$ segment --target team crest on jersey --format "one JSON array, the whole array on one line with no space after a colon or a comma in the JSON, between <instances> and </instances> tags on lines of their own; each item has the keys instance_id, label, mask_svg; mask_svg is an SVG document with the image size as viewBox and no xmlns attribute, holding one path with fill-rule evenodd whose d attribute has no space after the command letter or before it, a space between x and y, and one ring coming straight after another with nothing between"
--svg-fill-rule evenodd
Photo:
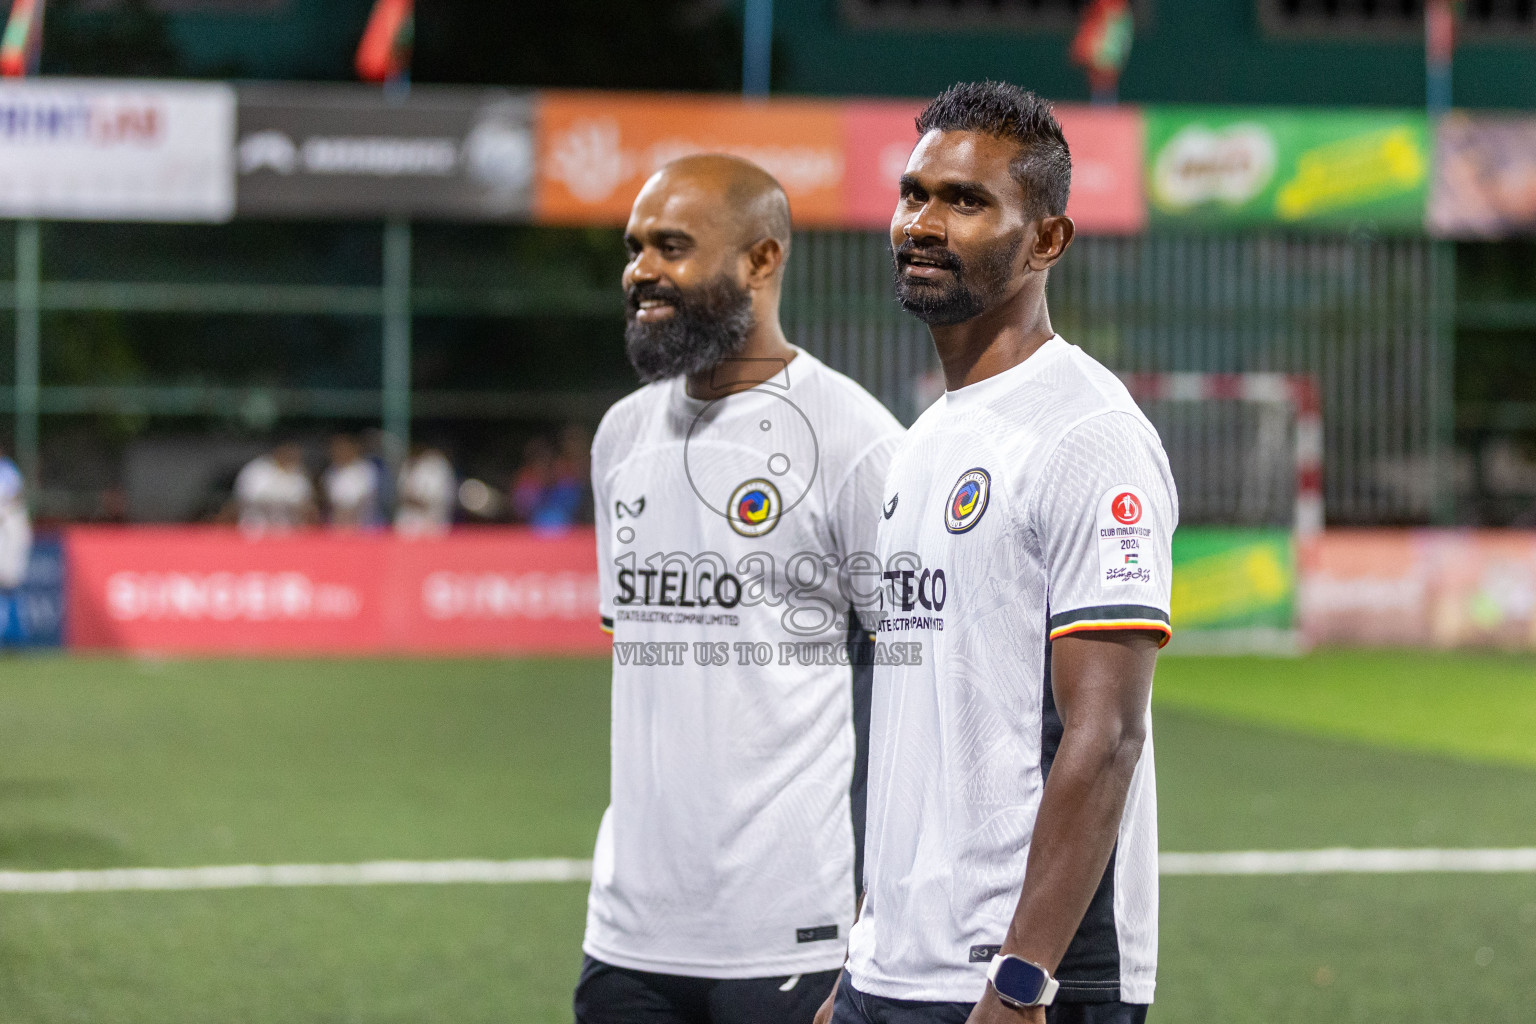
<instances>
[{"instance_id":1,"label":"team crest on jersey","mask_svg":"<svg viewBox=\"0 0 1536 1024\"><path fill-rule=\"evenodd\" d=\"M727 519L732 529L740 535L752 538L761 537L772 531L777 524L782 510L781 497L776 487L766 479L756 478L742 483L733 492L727 506Z\"/></svg>"},{"instance_id":2,"label":"team crest on jersey","mask_svg":"<svg viewBox=\"0 0 1536 1024\"><path fill-rule=\"evenodd\" d=\"M950 493L945 510L945 522L950 533L963 533L975 526L985 512L988 502L990 487L990 476L985 469L975 468L964 472Z\"/></svg>"}]
</instances>

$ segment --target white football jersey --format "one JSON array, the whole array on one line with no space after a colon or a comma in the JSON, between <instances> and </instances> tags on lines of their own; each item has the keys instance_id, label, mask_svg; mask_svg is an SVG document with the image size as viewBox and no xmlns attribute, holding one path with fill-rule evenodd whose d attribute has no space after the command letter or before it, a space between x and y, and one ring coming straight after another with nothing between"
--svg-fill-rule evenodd
<instances>
[{"instance_id":1,"label":"white football jersey","mask_svg":"<svg viewBox=\"0 0 1536 1024\"><path fill-rule=\"evenodd\" d=\"M1116 377L1076 347L1054 336L1021 365L942 397L912 426L892 460L878 545L888 581L877 637L918 641L922 657L876 667L871 720L865 906L851 936L849 970L857 990L897 999L974 1002L983 994L988 963L1004 940L1019 898L1042 789L1062 733L1050 686L1050 641L1067 633L1099 629L1145 629L1169 636L1170 540L1178 517L1174 484L1157 434ZM1150 1003L1155 981L1157 914L1156 806L1149 709L1147 743L1133 778L1113 859L1058 974L1058 1001Z\"/></svg>"},{"instance_id":2,"label":"white football jersey","mask_svg":"<svg viewBox=\"0 0 1536 1024\"><path fill-rule=\"evenodd\" d=\"M873 556L885 471L902 429L878 401L847 378L802 351L767 383L711 403L690 399L680 378L648 385L613 406L594 439L592 467L603 619L614 635L611 796L597 839L584 951L598 960L630 969L713 978L751 978L834 969L841 964L854 909L854 839L849 807L855 748L846 630L851 603L870 611L878 602L879 572Z\"/></svg>"}]
</instances>

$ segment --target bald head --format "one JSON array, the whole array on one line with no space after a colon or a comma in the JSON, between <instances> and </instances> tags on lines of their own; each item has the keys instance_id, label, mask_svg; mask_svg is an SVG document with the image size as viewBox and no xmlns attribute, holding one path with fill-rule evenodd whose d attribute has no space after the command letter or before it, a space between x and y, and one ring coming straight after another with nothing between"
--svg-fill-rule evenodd
<instances>
[{"instance_id":1,"label":"bald head","mask_svg":"<svg viewBox=\"0 0 1536 1024\"><path fill-rule=\"evenodd\" d=\"M724 154L685 157L667 164L647 181L636 199L623 237L629 257L623 276L629 316L626 332L626 350L642 380L656 380L681 374L693 378L752 348L784 360L794 355L782 336L778 310L791 229L787 196L772 176L751 162Z\"/></svg>"},{"instance_id":2,"label":"bald head","mask_svg":"<svg viewBox=\"0 0 1536 1024\"><path fill-rule=\"evenodd\" d=\"M765 238L775 239L787 253L792 231L789 203L786 193L775 178L755 163L739 157L722 154L699 154L680 158L667 163L645 184L641 196L653 190L668 192L683 190L694 192L714 209L714 214L732 227L732 232L743 248Z\"/></svg>"}]
</instances>

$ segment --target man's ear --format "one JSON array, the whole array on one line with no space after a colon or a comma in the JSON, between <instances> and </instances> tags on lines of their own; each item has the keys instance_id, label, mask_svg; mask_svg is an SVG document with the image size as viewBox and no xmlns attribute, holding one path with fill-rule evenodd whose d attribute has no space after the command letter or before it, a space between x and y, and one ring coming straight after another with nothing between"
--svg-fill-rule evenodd
<instances>
[{"instance_id":1,"label":"man's ear","mask_svg":"<svg viewBox=\"0 0 1536 1024\"><path fill-rule=\"evenodd\" d=\"M1032 270L1041 271L1049 269L1064 255L1075 235L1075 223L1067 216L1049 216L1042 219L1034 236L1029 255L1029 263Z\"/></svg>"},{"instance_id":2,"label":"man's ear","mask_svg":"<svg viewBox=\"0 0 1536 1024\"><path fill-rule=\"evenodd\" d=\"M774 281L784 264L786 252L784 247L777 239L765 237L752 244L744 254L747 273L747 283L749 288L763 288Z\"/></svg>"}]
</instances>

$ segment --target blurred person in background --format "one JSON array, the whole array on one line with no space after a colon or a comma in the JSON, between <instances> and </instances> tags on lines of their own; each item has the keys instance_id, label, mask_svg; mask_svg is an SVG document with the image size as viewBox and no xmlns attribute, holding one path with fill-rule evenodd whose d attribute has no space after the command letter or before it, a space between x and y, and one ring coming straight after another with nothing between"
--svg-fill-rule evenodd
<instances>
[{"instance_id":1,"label":"blurred person in background","mask_svg":"<svg viewBox=\"0 0 1536 1024\"><path fill-rule=\"evenodd\" d=\"M590 457L590 435L583 425L570 423L560 431L558 448L542 435L531 438L525 446L522 465L514 476L509 495L514 518L543 531L560 532L582 522L591 522Z\"/></svg>"},{"instance_id":2,"label":"blurred person in background","mask_svg":"<svg viewBox=\"0 0 1536 1024\"><path fill-rule=\"evenodd\" d=\"M32 530L25 499L24 480L15 462L0 449L0 589L12 589L20 585L26 574L32 543Z\"/></svg>"},{"instance_id":3,"label":"blurred person in background","mask_svg":"<svg viewBox=\"0 0 1536 1024\"><path fill-rule=\"evenodd\" d=\"M508 494L513 518L519 522L530 523L542 507L546 496L555 479L556 450L546 437L538 435L527 440L524 444L521 463L514 474Z\"/></svg>"},{"instance_id":4,"label":"blurred person in background","mask_svg":"<svg viewBox=\"0 0 1536 1024\"><path fill-rule=\"evenodd\" d=\"M559 438L558 456L554 465L553 483L546 495L541 515L535 517L535 524L551 527L564 527L592 521L592 502L590 484L590 463L591 433L580 423L569 423L562 429Z\"/></svg>"},{"instance_id":5,"label":"blurred person in background","mask_svg":"<svg viewBox=\"0 0 1536 1024\"><path fill-rule=\"evenodd\" d=\"M366 429L359 435L362 456L374 469L377 482L376 505L378 512L378 525L383 526L388 523L390 510L394 508L398 500L396 489L396 479L387 453L392 450L393 439L381 429L375 427Z\"/></svg>"},{"instance_id":6,"label":"blurred person in background","mask_svg":"<svg viewBox=\"0 0 1536 1024\"><path fill-rule=\"evenodd\" d=\"M334 528L346 530L367 530L379 527L382 523L380 504L380 476L377 466L363 455L362 449L356 438L350 435L338 434L330 442L330 464L322 477L330 525Z\"/></svg>"},{"instance_id":7,"label":"blurred person in background","mask_svg":"<svg viewBox=\"0 0 1536 1024\"><path fill-rule=\"evenodd\" d=\"M301 446L294 442L285 442L269 454L256 458L243 467L236 479L234 490L240 528L247 533L256 534L289 532L319 521L314 488L305 470Z\"/></svg>"},{"instance_id":8,"label":"blurred person in background","mask_svg":"<svg viewBox=\"0 0 1536 1024\"><path fill-rule=\"evenodd\" d=\"M401 534L410 536L439 535L446 533L452 524L456 492L456 477L452 466L441 450L418 443L413 445L401 468L397 484L397 503L395 515L395 529Z\"/></svg>"}]
</instances>

